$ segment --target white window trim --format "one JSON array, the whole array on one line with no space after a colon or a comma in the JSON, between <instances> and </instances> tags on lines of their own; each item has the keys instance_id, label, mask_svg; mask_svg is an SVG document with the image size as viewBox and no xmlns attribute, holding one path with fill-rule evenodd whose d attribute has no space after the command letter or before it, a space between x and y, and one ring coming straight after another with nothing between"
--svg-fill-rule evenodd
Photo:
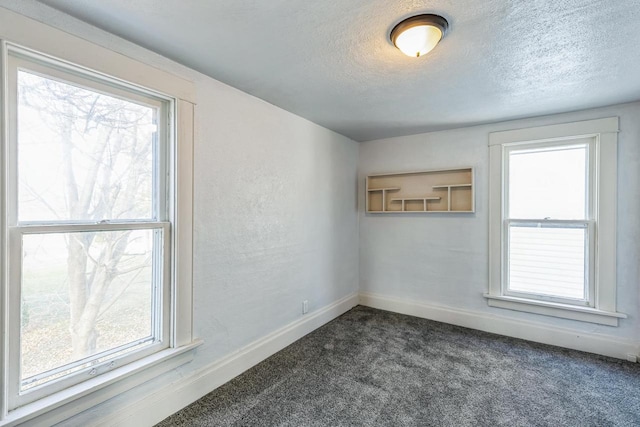
<instances>
[{"instance_id":1,"label":"white window trim","mask_svg":"<svg viewBox=\"0 0 640 427\"><path fill-rule=\"evenodd\" d=\"M617 135L619 131L619 121L617 117L490 133L489 138L490 167L489 196L490 219L489 224L489 292L485 294L489 306L545 315L612 326L618 326L618 319L628 317L616 311L616 214L617 196L616 192L617 170ZM505 213L503 179L504 163L504 151L511 145L570 140L585 137L595 138L596 163L598 181L595 183L596 201L595 209L598 226L595 235L595 294L593 298L593 307L585 307L505 295L504 290L503 270L504 255L503 251L504 231L503 221Z\"/></svg>"},{"instance_id":2,"label":"white window trim","mask_svg":"<svg viewBox=\"0 0 640 427\"><path fill-rule=\"evenodd\" d=\"M6 386L8 377L7 366L8 336L3 333L0 356L0 426L14 426L28 421L32 423L53 424L66 419L174 368L190 361L193 357L193 350L203 342L193 337L192 314L193 307L192 294L193 176L194 103L195 93L193 83L166 72L18 14L3 9L0 15L0 67L2 71L1 100L5 114L7 110L7 83L5 70L9 48L30 51L78 66L124 84L131 83L174 99L175 128L171 129L174 140L170 154L174 167L170 182L170 193L175 202L170 217L175 227L172 249L172 273L171 342L167 349L16 409L9 412ZM9 237L5 235L7 208L4 203L8 188L7 171L4 167L0 171L0 285L0 327L3 331L8 323L7 267L5 263ZM6 115L0 121L0 159L3 163L7 155L7 136Z\"/></svg>"}]
</instances>

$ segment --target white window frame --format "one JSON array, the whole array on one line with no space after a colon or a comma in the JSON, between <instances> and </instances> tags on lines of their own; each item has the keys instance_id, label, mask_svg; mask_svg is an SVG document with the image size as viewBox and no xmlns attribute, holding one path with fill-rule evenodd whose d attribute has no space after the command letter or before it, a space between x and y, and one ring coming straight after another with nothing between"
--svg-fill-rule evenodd
<instances>
[{"instance_id":1,"label":"white window frame","mask_svg":"<svg viewBox=\"0 0 640 427\"><path fill-rule=\"evenodd\" d=\"M169 193L166 179L170 171L167 157L172 127L170 113L174 108L174 100L140 90L133 92L133 88L121 89L116 82L108 82L103 78L39 56L33 52L9 45L7 51L8 109L8 155L5 164L8 174L7 213L9 246L8 257L9 288L8 321L7 333L9 340L8 367L8 409L12 410L84 381L92 376L101 374L169 347L170 332L170 304L171 223L168 213ZM83 369L46 384L20 392L20 311L21 305L20 288L22 269L22 240L24 236L37 234L113 231L124 231L128 230L162 230L163 240L156 243L161 249L161 276L162 280L158 304L154 304L155 315L159 315L161 336L157 336L157 341L143 349ZM18 104L17 93L17 76L22 69L52 79L78 85L93 91L122 96L122 98L144 102L158 109L158 125L160 129L154 179L156 185L153 189L155 201L151 217L145 220L103 221L96 223L80 220L59 222L53 221L19 221L17 190L18 186L17 157L18 146L16 109ZM106 83L115 84L111 88Z\"/></svg>"},{"instance_id":2,"label":"white window frame","mask_svg":"<svg viewBox=\"0 0 640 427\"><path fill-rule=\"evenodd\" d=\"M0 237L0 326L3 338L0 343L0 427L16 425L29 421L36 423L55 424L191 360L195 349L202 341L193 337L192 317L193 303L192 298L193 152L194 88L192 83L158 69L12 12L4 11L0 16L0 59L2 115L0 119ZM9 209L5 201L9 196L10 170L6 166L11 156L9 152L8 81L7 69L9 52L18 52L22 55L33 56L45 63L49 61L59 67L81 70L102 80L157 95L170 101L168 168L165 175L168 182L169 202L167 222L161 226L172 233L165 233L165 238L172 237L165 245L165 255L170 256L167 290L170 295L168 311L166 347L140 359L108 369L87 380L29 402L16 402L9 397L9 383L16 375L9 369L10 353L13 347L7 330L11 324L9 305L16 296L9 293L8 256L15 233L8 232ZM117 228L117 224L95 225L98 230Z\"/></svg>"},{"instance_id":3,"label":"white window frame","mask_svg":"<svg viewBox=\"0 0 640 427\"><path fill-rule=\"evenodd\" d=\"M502 278L502 294L506 296L552 302L569 305L595 307L595 238L595 215L596 189L594 178L596 173L597 145L595 136L590 138L563 138L552 141L536 142L519 142L503 144L503 178L502 182L503 206L503 225ZM585 219L580 220L531 218L512 218L509 214L509 183L510 155L514 152L525 150L539 150L564 148L574 145L586 145L587 151L587 159L586 206ZM554 296L523 292L511 290L508 285L509 271L509 246L511 225L547 228L569 228L584 229L587 235L585 242L585 274L587 285L585 291L586 298L577 300Z\"/></svg>"},{"instance_id":4,"label":"white window frame","mask_svg":"<svg viewBox=\"0 0 640 427\"><path fill-rule=\"evenodd\" d=\"M489 194L490 208L489 233L489 292L485 294L489 306L612 326L617 326L619 318L626 318L625 314L616 312L616 213L617 147L618 117L490 133L489 138L490 178ZM529 219L513 219L508 217L508 158L510 151L517 149L570 145L577 140L588 138L589 174L586 221L552 220L540 222L539 226L572 226L586 229L588 237L588 267L587 274L589 285L586 299L580 301L514 292L507 289L508 259L508 236L509 224L528 223Z\"/></svg>"}]
</instances>

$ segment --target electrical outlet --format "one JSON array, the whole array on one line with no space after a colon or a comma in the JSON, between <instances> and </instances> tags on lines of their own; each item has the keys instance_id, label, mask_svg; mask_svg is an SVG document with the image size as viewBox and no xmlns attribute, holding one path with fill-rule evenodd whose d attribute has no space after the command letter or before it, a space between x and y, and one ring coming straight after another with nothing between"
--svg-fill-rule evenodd
<instances>
[{"instance_id":1,"label":"electrical outlet","mask_svg":"<svg viewBox=\"0 0 640 427\"><path fill-rule=\"evenodd\" d=\"M302 304L302 313L305 314L308 312L308 300L304 300Z\"/></svg>"}]
</instances>

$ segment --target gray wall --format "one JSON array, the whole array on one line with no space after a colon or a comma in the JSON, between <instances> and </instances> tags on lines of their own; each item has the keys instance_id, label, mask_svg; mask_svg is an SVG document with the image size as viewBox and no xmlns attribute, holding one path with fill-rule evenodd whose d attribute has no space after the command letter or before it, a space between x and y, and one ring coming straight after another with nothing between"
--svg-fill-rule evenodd
<instances>
[{"instance_id":1,"label":"gray wall","mask_svg":"<svg viewBox=\"0 0 640 427\"><path fill-rule=\"evenodd\" d=\"M323 307L358 289L358 254L356 192L357 143L243 93L206 79L197 81L199 98L196 115L194 276L195 334L206 341L199 351L202 363L216 359L301 317L303 299L309 300L309 311Z\"/></svg>"},{"instance_id":2,"label":"gray wall","mask_svg":"<svg viewBox=\"0 0 640 427\"><path fill-rule=\"evenodd\" d=\"M360 244L360 290L387 296L412 300L423 303L494 314L587 332L638 340L640 302L638 288L640 255L640 102L579 112L366 142L360 145L359 168ZM488 136L490 132L606 117L620 116L618 164L618 229L617 240L618 310L629 315L617 328L488 307L482 294L488 291L488 155ZM475 168L476 192L476 214L416 214L378 215L365 213L365 176L374 173L450 168L470 165Z\"/></svg>"}]
</instances>

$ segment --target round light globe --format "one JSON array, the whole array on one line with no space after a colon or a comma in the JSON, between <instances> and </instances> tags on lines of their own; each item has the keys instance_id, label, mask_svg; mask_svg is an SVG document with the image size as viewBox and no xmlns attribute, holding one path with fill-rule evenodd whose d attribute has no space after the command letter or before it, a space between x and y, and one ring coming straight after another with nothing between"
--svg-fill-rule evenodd
<instances>
[{"instance_id":1,"label":"round light globe","mask_svg":"<svg viewBox=\"0 0 640 427\"><path fill-rule=\"evenodd\" d=\"M448 23L444 18L437 15L426 14L424 15L418 15L407 19L397 24L391 32L390 37L393 44L407 56L415 57L419 57L433 50L444 35L448 27Z\"/></svg>"},{"instance_id":2,"label":"round light globe","mask_svg":"<svg viewBox=\"0 0 640 427\"><path fill-rule=\"evenodd\" d=\"M438 43L442 37L442 31L434 26L424 26L417 26L409 29L400 34L397 38L395 44L405 55L415 57L421 56L431 51Z\"/></svg>"}]
</instances>

